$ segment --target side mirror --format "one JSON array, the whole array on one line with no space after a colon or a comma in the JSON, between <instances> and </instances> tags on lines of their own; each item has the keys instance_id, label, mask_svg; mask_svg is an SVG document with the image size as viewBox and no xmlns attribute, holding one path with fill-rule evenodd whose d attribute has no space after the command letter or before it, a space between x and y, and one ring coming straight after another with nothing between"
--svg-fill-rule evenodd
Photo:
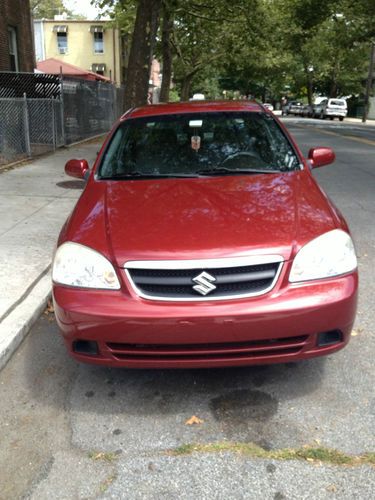
<instances>
[{"instance_id":1,"label":"side mirror","mask_svg":"<svg viewBox=\"0 0 375 500\"><path fill-rule=\"evenodd\" d=\"M315 168L327 165L333 163L335 160L335 155L334 151L330 148L326 147L320 147L318 148L314 148L310 149L308 154L308 158L311 162L312 168Z\"/></svg>"},{"instance_id":2,"label":"side mirror","mask_svg":"<svg viewBox=\"0 0 375 500\"><path fill-rule=\"evenodd\" d=\"M80 179L87 179L90 169L87 161L83 159L81 160L76 159L72 159L67 162L65 166L65 173L70 176L73 177Z\"/></svg>"}]
</instances>

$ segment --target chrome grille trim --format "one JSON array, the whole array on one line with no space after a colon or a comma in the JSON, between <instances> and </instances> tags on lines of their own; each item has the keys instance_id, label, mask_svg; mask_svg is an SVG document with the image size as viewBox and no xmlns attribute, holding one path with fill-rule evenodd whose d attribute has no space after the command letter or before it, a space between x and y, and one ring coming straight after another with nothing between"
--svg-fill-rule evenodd
<instances>
[{"instance_id":1,"label":"chrome grille trim","mask_svg":"<svg viewBox=\"0 0 375 500\"><path fill-rule=\"evenodd\" d=\"M126 261L123 266L126 269L175 269L179 270L183 269L208 268L217 268L249 266L253 265L279 263L284 261L283 257L279 255L255 255L257 256L237 257L231 257L212 259L173 260L155 260L133 261Z\"/></svg>"},{"instance_id":2,"label":"chrome grille trim","mask_svg":"<svg viewBox=\"0 0 375 500\"><path fill-rule=\"evenodd\" d=\"M263 295L273 289L280 275L283 265L284 258L279 255L263 255L261 256L238 257L217 259L173 260L135 261L129 261L124 264L124 271L133 289L138 296L149 300L175 302L190 302L209 301L232 300ZM190 297L169 297L165 296L151 295L140 289L134 281L130 273L131 269L148 270L200 270L209 272L211 269L244 267L260 265L262 264L279 264L274 277L270 285L263 289L253 292L215 296L213 295Z\"/></svg>"}]
</instances>

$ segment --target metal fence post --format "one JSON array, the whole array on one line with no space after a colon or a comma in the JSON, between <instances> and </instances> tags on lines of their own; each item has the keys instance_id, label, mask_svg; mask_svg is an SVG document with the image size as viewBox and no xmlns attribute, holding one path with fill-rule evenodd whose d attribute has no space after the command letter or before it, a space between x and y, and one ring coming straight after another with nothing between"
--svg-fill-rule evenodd
<instances>
[{"instance_id":1,"label":"metal fence post","mask_svg":"<svg viewBox=\"0 0 375 500\"><path fill-rule=\"evenodd\" d=\"M24 93L23 96L24 117L24 126L25 140L26 152L30 158L32 156L31 151L30 136L29 119L28 106L26 93Z\"/></svg>"},{"instance_id":2,"label":"metal fence post","mask_svg":"<svg viewBox=\"0 0 375 500\"><path fill-rule=\"evenodd\" d=\"M55 152L56 148L56 132L55 113L55 101L53 100L51 100L52 112L51 114L52 118L52 129L53 139L52 137L53 143L53 149Z\"/></svg>"},{"instance_id":3,"label":"metal fence post","mask_svg":"<svg viewBox=\"0 0 375 500\"><path fill-rule=\"evenodd\" d=\"M60 108L61 122L61 126L62 142L65 147L66 144L65 123L64 110L64 91L63 82L62 67L60 70Z\"/></svg>"},{"instance_id":4,"label":"metal fence post","mask_svg":"<svg viewBox=\"0 0 375 500\"><path fill-rule=\"evenodd\" d=\"M112 90L112 97L113 101L112 110L113 110L112 123L113 123L117 120L118 116L118 112L117 97L117 90L115 85L113 83Z\"/></svg>"}]
</instances>

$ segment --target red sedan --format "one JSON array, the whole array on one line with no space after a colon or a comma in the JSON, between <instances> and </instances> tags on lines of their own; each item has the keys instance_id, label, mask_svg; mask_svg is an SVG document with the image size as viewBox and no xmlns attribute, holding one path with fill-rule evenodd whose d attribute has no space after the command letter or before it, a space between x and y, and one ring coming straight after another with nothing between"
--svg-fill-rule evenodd
<instances>
[{"instance_id":1,"label":"red sedan","mask_svg":"<svg viewBox=\"0 0 375 500\"><path fill-rule=\"evenodd\" d=\"M192 101L188 103L154 105L130 110L114 125L91 171L85 160L70 160L66 166L66 174L87 179L86 186L74 210L61 231L53 264L53 294L57 320L69 353L80 361L106 365L139 368L196 368L290 362L332 353L347 345L356 313L358 279L356 255L346 222L315 181L310 169L334 162L334 153L329 148L313 148L306 160L283 126L273 114L257 103Z\"/></svg>"}]
</instances>

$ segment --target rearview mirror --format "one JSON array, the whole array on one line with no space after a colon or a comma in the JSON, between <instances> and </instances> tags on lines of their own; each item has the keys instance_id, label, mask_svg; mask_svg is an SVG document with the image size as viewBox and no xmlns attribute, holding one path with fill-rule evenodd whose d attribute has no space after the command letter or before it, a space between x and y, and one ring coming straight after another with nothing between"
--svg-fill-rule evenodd
<instances>
[{"instance_id":1,"label":"rearview mirror","mask_svg":"<svg viewBox=\"0 0 375 500\"><path fill-rule=\"evenodd\" d=\"M70 176L73 177L80 179L86 179L89 173L89 166L87 161L83 159L80 160L76 159L72 159L67 162L65 166L65 173Z\"/></svg>"},{"instance_id":2,"label":"rearview mirror","mask_svg":"<svg viewBox=\"0 0 375 500\"><path fill-rule=\"evenodd\" d=\"M316 168L333 163L335 160L335 155L334 151L330 148L326 147L320 147L318 148L313 148L309 150L308 157L311 163L312 168Z\"/></svg>"}]
</instances>

